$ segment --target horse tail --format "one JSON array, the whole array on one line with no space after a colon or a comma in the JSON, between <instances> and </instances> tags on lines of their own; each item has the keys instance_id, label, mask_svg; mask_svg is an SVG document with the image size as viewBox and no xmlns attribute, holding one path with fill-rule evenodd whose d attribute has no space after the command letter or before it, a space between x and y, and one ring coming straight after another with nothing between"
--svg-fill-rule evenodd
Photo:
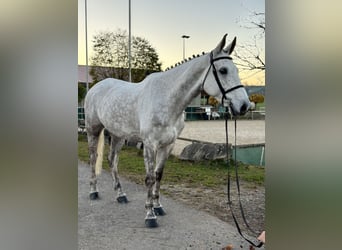
<instances>
[{"instance_id":1,"label":"horse tail","mask_svg":"<svg viewBox=\"0 0 342 250\"><path fill-rule=\"evenodd\" d=\"M101 173L103 160L104 142L104 129L102 129L102 131L100 133L97 146L97 157L95 167L95 172L96 176L99 176Z\"/></svg>"}]
</instances>

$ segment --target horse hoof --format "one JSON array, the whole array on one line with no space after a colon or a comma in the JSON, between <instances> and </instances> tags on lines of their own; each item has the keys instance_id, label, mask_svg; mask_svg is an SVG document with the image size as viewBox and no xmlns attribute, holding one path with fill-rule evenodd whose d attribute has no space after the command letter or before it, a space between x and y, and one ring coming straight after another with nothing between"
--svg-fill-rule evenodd
<instances>
[{"instance_id":1,"label":"horse hoof","mask_svg":"<svg viewBox=\"0 0 342 250\"><path fill-rule=\"evenodd\" d=\"M90 193L89 198L90 196L90 200L95 200L99 198L98 192L92 192L94 193Z\"/></svg>"},{"instance_id":2,"label":"horse hoof","mask_svg":"<svg viewBox=\"0 0 342 250\"><path fill-rule=\"evenodd\" d=\"M149 219L145 219L145 224L147 228L153 228L158 227L157 219L155 218L147 218Z\"/></svg>"},{"instance_id":3,"label":"horse hoof","mask_svg":"<svg viewBox=\"0 0 342 250\"><path fill-rule=\"evenodd\" d=\"M155 207L153 208L155 215L160 216L164 216L166 214L163 208L164 207L159 206L161 207Z\"/></svg>"},{"instance_id":4,"label":"horse hoof","mask_svg":"<svg viewBox=\"0 0 342 250\"><path fill-rule=\"evenodd\" d=\"M126 195L121 195L123 196L118 196L117 199L118 202L121 203L127 203L128 201Z\"/></svg>"}]
</instances>

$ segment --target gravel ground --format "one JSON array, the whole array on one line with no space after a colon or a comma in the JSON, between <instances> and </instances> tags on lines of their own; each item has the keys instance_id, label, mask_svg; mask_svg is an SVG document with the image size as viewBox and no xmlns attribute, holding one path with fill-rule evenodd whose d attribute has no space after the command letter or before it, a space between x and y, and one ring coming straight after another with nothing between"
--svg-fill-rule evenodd
<instances>
[{"instance_id":1,"label":"gravel ground","mask_svg":"<svg viewBox=\"0 0 342 250\"><path fill-rule=\"evenodd\" d=\"M79 161L78 169L78 250L88 250L137 249L142 250L146 249L150 250L173 249L177 250L204 249L221 249L231 244L236 249L251 249L248 243L243 240L232 223L227 223L203 211L194 209L191 207L167 197L163 196L162 201L164 207L167 215L158 217L159 228L146 228L144 224L145 211L144 206L146 194L145 187L136 184L121 178L121 183L127 195L129 202L126 204L120 204L115 201L115 194L112 188L112 181L108 171L103 171L99 179L98 186L100 193L100 199L93 201L89 200L89 179L90 169L88 165Z\"/></svg>"}]
</instances>

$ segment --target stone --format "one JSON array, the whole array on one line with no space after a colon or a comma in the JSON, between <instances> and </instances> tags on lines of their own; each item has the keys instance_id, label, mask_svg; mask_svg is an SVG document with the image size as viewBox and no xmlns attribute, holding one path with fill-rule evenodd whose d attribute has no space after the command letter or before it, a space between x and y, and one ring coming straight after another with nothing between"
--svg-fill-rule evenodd
<instances>
[{"instance_id":1,"label":"stone","mask_svg":"<svg viewBox=\"0 0 342 250\"><path fill-rule=\"evenodd\" d=\"M224 143L201 143L195 142L185 147L179 157L179 159L184 160L194 161L211 160L222 159L226 158L226 144ZM231 154L231 144L229 144L229 154Z\"/></svg>"}]
</instances>

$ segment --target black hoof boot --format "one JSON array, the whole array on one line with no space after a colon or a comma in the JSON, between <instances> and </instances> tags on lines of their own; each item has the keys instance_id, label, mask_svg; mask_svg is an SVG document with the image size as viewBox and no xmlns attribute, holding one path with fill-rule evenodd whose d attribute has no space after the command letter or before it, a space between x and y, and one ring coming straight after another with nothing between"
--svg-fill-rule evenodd
<instances>
[{"instance_id":1,"label":"black hoof boot","mask_svg":"<svg viewBox=\"0 0 342 250\"><path fill-rule=\"evenodd\" d=\"M158 207L155 207L153 208L155 215L159 216L163 216L166 215L166 214L162 206Z\"/></svg>"},{"instance_id":2,"label":"black hoof boot","mask_svg":"<svg viewBox=\"0 0 342 250\"><path fill-rule=\"evenodd\" d=\"M126 195L122 195L117 197L117 201L120 203L127 203L128 201Z\"/></svg>"},{"instance_id":3,"label":"black hoof boot","mask_svg":"<svg viewBox=\"0 0 342 250\"><path fill-rule=\"evenodd\" d=\"M99 199L99 197L98 192L92 192L94 193L90 193L89 198L90 196L90 200L95 200Z\"/></svg>"},{"instance_id":4,"label":"black hoof boot","mask_svg":"<svg viewBox=\"0 0 342 250\"><path fill-rule=\"evenodd\" d=\"M146 219L145 220L145 224L147 228L153 228L158 227L157 218L148 218Z\"/></svg>"}]
</instances>

